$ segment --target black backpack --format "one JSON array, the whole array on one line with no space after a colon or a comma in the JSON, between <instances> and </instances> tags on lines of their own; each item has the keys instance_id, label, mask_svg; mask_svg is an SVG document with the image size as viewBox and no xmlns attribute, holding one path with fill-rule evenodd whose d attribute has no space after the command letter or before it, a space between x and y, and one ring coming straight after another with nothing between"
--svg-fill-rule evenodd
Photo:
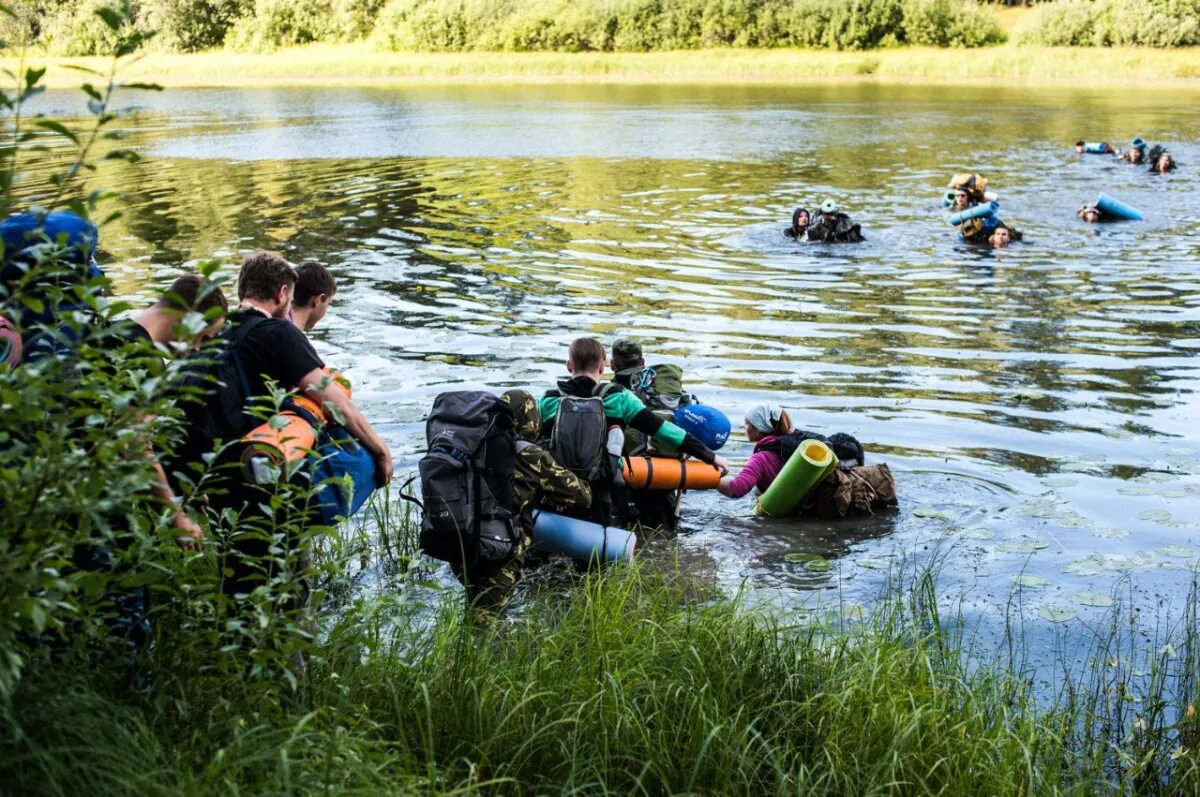
<instances>
[{"instance_id":1,"label":"black backpack","mask_svg":"<svg viewBox=\"0 0 1200 797\"><path fill-rule=\"evenodd\" d=\"M604 404L604 397L616 387L613 382L605 382L597 385L591 397L561 396L548 447L550 453L558 463L589 483L605 480L611 481L613 471L607 451L608 424Z\"/></svg>"},{"instance_id":2,"label":"black backpack","mask_svg":"<svg viewBox=\"0 0 1200 797\"><path fill-rule=\"evenodd\" d=\"M510 556L519 538L519 520L514 510L514 476L518 444L514 437L512 407L493 394L477 391L460 391L438 394L426 423L427 452L418 464L422 495L422 515L419 541L423 552L436 559L472 566L480 562L499 562Z\"/></svg>"},{"instance_id":3,"label":"black backpack","mask_svg":"<svg viewBox=\"0 0 1200 797\"><path fill-rule=\"evenodd\" d=\"M778 436L774 441L757 445L755 450L777 451L784 462L788 461L804 440L816 440L827 444L838 459L838 467L844 469L865 465L865 452L860 442L850 434L838 433L827 437L811 431L795 430L786 435Z\"/></svg>"},{"instance_id":4,"label":"black backpack","mask_svg":"<svg viewBox=\"0 0 1200 797\"><path fill-rule=\"evenodd\" d=\"M184 416L184 434L167 469L168 476L179 466L201 461L205 455L215 450L219 441L227 443L239 439L261 423L250 411L252 398L239 347L250 332L267 319L255 312L220 335L217 344L192 355L184 366L180 382L180 407Z\"/></svg>"}]
</instances>

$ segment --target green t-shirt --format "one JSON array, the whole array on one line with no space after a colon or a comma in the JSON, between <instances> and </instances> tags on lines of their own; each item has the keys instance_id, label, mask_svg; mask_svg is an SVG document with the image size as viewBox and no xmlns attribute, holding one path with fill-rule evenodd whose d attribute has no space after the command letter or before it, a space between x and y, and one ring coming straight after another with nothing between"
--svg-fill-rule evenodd
<instances>
[{"instance_id":1,"label":"green t-shirt","mask_svg":"<svg viewBox=\"0 0 1200 797\"><path fill-rule=\"evenodd\" d=\"M605 415L608 420L623 427L629 426L637 415L645 409L644 403L631 391L622 388L611 390L604 398ZM670 421L663 421L662 425L653 434L653 440L678 448L682 445L686 435L685 431ZM556 419L561 396L548 394L538 400L538 406L544 430ZM637 429L649 435L651 431L647 429Z\"/></svg>"}]
</instances>

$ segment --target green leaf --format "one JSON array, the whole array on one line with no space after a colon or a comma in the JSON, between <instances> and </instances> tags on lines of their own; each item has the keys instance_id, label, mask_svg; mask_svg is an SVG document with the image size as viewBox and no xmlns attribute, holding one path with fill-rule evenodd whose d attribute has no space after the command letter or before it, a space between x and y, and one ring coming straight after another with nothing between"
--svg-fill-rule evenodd
<instances>
[{"instance_id":1,"label":"green leaf","mask_svg":"<svg viewBox=\"0 0 1200 797\"><path fill-rule=\"evenodd\" d=\"M153 91L162 91L164 86L154 83L133 82L121 84L121 88L129 89Z\"/></svg>"},{"instance_id":2,"label":"green leaf","mask_svg":"<svg viewBox=\"0 0 1200 797\"><path fill-rule=\"evenodd\" d=\"M26 90L34 87L46 73L46 67L40 68L30 68L26 70L25 79L25 86Z\"/></svg>"},{"instance_id":3,"label":"green leaf","mask_svg":"<svg viewBox=\"0 0 1200 797\"><path fill-rule=\"evenodd\" d=\"M125 16L115 8L106 6L98 8L95 12L113 32L118 32L125 22Z\"/></svg>"},{"instance_id":4,"label":"green leaf","mask_svg":"<svg viewBox=\"0 0 1200 797\"><path fill-rule=\"evenodd\" d=\"M130 149L119 149L108 152L104 157L105 160L123 160L130 163L135 163L141 160L141 156L134 150Z\"/></svg>"},{"instance_id":5,"label":"green leaf","mask_svg":"<svg viewBox=\"0 0 1200 797\"><path fill-rule=\"evenodd\" d=\"M80 65L72 64L62 64L62 68L73 70L92 75L101 76L101 73L97 70Z\"/></svg>"},{"instance_id":6,"label":"green leaf","mask_svg":"<svg viewBox=\"0 0 1200 797\"><path fill-rule=\"evenodd\" d=\"M1026 588L1033 589L1037 589L1045 587L1051 584L1050 580L1040 576L1029 574L1022 574L1012 579L1015 585Z\"/></svg>"},{"instance_id":7,"label":"green leaf","mask_svg":"<svg viewBox=\"0 0 1200 797\"><path fill-rule=\"evenodd\" d=\"M1065 622L1074 619L1079 615L1073 607L1060 605L1048 605L1040 608L1038 614L1045 619L1054 622Z\"/></svg>"},{"instance_id":8,"label":"green leaf","mask_svg":"<svg viewBox=\"0 0 1200 797\"><path fill-rule=\"evenodd\" d=\"M0 14L3 14L15 19L17 18L16 13L6 5L0 3Z\"/></svg>"},{"instance_id":9,"label":"green leaf","mask_svg":"<svg viewBox=\"0 0 1200 797\"><path fill-rule=\"evenodd\" d=\"M41 120L36 122L36 126L43 129L51 131L69 139L74 144L79 145L79 138L63 124L59 122L51 120Z\"/></svg>"}]
</instances>

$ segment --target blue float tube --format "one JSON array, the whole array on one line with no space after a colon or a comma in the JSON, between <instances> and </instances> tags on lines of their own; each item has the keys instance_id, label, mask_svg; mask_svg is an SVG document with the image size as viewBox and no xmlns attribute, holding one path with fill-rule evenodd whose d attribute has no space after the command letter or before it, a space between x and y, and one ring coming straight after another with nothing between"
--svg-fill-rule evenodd
<instances>
[{"instance_id":1,"label":"blue float tube","mask_svg":"<svg viewBox=\"0 0 1200 797\"><path fill-rule=\"evenodd\" d=\"M1140 221L1144 220L1142 213L1136 209L1106 194L1101 193L1095 204L1096 208L1103 214L1118 219Z\"/></svg>"},{"instance_id":2,"label":"blue float tube","mask_svg":"<svg viewBox=\"0 0 1200 797\"><path fill-rule=\"evenodd\" d=\"M1104 142L1088 142L1084 144L1084 149L1085 153L1096 154L1105 154L1109 152L1109 146Z\"/></svg>"},{"instance_id":3,"label":"blue float tube","mask_svg":"<svg viewBox=\"0 0 1200 797\"><path fill-rule=\"evenodd\" d=\"M994 215L998 207L998 203L994 201L983 203L951 215L949 219L950 224L957 226L970 219L979 218Z\"/></svg>"},{"instance_id":4,"label":"blue float tube","mask_svg":"<svg viewBox=\"0 0 1200 797\"><path fill-rule=\"evenodd\" d=\"M534 512L533 547L546 553L563 554L580 561L588 562L595 560L603 562L632 560L636 546L636 537L632 532L539 510Z\"/></svg>"}]
</instances>

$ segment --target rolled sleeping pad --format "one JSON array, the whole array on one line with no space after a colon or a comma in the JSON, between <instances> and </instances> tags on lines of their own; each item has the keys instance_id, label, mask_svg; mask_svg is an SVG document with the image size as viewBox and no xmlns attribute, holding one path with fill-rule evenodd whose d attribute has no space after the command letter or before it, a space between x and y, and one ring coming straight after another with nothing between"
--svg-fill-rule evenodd
<instances>
[{"instance_id":1,"label":"rolled sleeping pad","mask_svg":"<svg viewBox=\"0 0 1200 797\"><path fill-rule=\"evenodd\" d=\"M716 489L720 480L720 472L716 467L697 460L682 460L666 457L628 456L623 459L623 474L626 484L633 489L663 490Z\"/></svg>"},{"instance_id":2,"label":"rolled sleeping pad","mask_svg":"<svg viewBox=\"0 0 1200 797\"><path fill-rule=\"evenodd\" d=\"M1142 213L1136 209L1102 192L1094 205L1102 214L1119 219L1140 221L1144 220Z\"/></svg>"},{"instance_id":3,"label":"rolled sleeping pad","mask_svg":"<svg viewBox=\"0 0 1200 797\"><path fill-rule=\"evenodd\" d=\"M804 440L784 465L776 479L758 500L757 511L761 514L772 517L784 517L794 515L807 496L837 465L837 459L832 450L824 443L814 440Z\"/></svg>"},{"instance_id":4,"label":"rolled sleeping pad","mask_svg":"<svg viewBox=\"0 0 1200 797\"><path fill-rule=\"evenodd\" d=\"M727 442L731 429L730 421L723 413L715 408L698 403L681 406L675 411L673 417L674 424L696 437L711 450L717 451Z\"/></svg>"},{"instance_id":5,"label":"rolled sleeping pad","mask_svg":"<svg viewBox=\"0 0 1200 797\"><path fill-rule=\"evenodd\" d=\"M995 214L998 209L998 203L993 200L967 209L951 215L949 219L950 224L957 226L970 219L979 218Z\"/></svg>"},{"instance_id":6,"label":"rolled sleeping pad","mask_svg":"<svg viewBox=\"0 0 1200 797\"><path fill-rule=\"evenodd\" d=\"M285 411L250 431L243 439L245 446L241 458L244 472L248 480L258 483L260 480L254 470L254 459L265 458L275 466L304 460L312 451L316 443L316 431L308 421L296 413Z\"/></svg>"},{"instance_id":7,"label":"rolled sleeping pad","mask_svg":"<svg viewBox=\"0 0 1200 797\"><path fill-rule=\"evenodd\" d=\"M1109 146L1104 142L1086 142L1084 145L1084 149L1085 153L1096 154L1104 154L1109 152Z\"/></svg>"},{"instance_id":8,"label":"rolled sleeping pad","mask_svg":"<svg viewBox=\"0 0 1200 797\"><path fill-rule=\"evenodd\" d=\"M246 479L259 484L263 480L255 471L255 459L264 458L275 467L305 459L312 451L316 443L317 431L302 415L285 409L278 415L250 431L242 439L246 445L240 457ZM323 425L329 421L324 408L313 399L305 395L295 395L289 400L296 406L316 418ZM351 392L348 380L334 369L326 368L325 372L334 380L332 384L349 398Z\"/></svg>"},{"instance_id":9,"label":"rolled sleeping pad","mask_svg":"<svg viewBox=\"0 0 1200 797\"><path fill-rule=\"evenodd\" d=\"M536 509L534 513L533 547L542 552L566 555L576 560L587 562L594 560L604 562L632 560L636 546L636 537L632 532L591 522L568 517Z\"/></svg>"}]
</instances>

